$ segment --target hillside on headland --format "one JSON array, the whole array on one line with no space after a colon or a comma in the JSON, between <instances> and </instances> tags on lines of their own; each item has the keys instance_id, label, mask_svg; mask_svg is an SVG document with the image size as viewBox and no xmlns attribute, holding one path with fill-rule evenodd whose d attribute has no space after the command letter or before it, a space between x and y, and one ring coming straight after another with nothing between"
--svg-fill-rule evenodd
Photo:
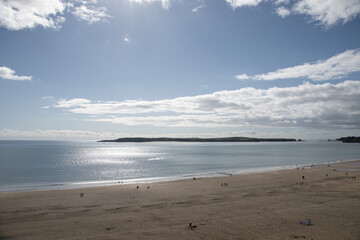
<instances>
[{"instance_id":1,"label":"hillside on headland","mask_svg":"<svg viewBox=\"0 0 360 240\"><path fill-rule=\"evenodd\" d=\"M296 139L278 138L256 138L240 137L236 137L214 138L168 138L166 137L154 138L132 137L127 137L129 138L120 138L113 140L101 140L97 142L290 142L297 141Z\"/></svg>"},{"instance_id":2,"label":"hillside on headland","mask_svg":"<svg viewBox=\"0 0 360 240\"><path fill-rule=\"evenodd\" d=\"M335 140L340 141L342 141L344 143L360 143L360 137L350 136L346 137L342 137Z\"/></svg>"}]
</instances>

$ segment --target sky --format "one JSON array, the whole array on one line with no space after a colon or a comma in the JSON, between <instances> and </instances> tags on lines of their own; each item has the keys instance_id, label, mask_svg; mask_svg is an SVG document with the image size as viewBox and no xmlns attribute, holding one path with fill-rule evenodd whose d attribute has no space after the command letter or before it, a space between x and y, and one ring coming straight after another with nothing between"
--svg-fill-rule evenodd
<instances>
[{"instance_id":1,"label":"sky","mask_svg":"<svg viewBox=\"0 0 360 240\"><path fill-rule=\"evenodd\" d=\"M257 137L279 137L309 139L333 139L344 136L360 135L360 0L124 0L0 0L0 139L19 140L39 139L46 140L96 140L126 137L228 137L234 136Z\"/></svg>"}]
</instances>

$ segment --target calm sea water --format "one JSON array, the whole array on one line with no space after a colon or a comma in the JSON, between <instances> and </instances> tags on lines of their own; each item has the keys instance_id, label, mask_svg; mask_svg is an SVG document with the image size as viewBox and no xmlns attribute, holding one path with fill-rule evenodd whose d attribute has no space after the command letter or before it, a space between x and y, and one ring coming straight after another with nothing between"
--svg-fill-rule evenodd
<instances>
[{"instance_id":1,"label":"calm sea water","mask_svg":"<svg viewBox=\"0 0 360 240\"><path fill-rule=\"evenodd\" d=\"M86 142L36 141L0 141L0 191L15 191L82 187L98 185L116 184L120 181L124 183L161 181L181 178L222 175L228 173L234 174L243 172L264 171L287 167L295 167L301 165L360 159L360 144L346 144L339 142L297 142L275 143L157 143L108 143Z\"/></svg>"}]
</instances>

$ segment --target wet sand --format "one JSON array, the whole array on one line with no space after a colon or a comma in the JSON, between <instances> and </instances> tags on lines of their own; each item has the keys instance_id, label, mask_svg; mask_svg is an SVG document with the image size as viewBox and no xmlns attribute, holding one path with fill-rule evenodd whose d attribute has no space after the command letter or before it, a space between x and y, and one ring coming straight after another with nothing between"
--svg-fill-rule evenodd
<instances>
[{"instance_id":1,"label":"wet sand","mask_svg":"<svg viewBox=\"0 0 360 240\"><path fill-rule=\"evenodd\" d=\"M0 193L0 239L175 239L317 239L360 239L360 161L337 164L323 165L264 173L245 174L224 177L193 179L145 184L131 184L79 189L30 192ZM304 225L299 223L310 218L312 225ZM188 226L190 222L197 227L192 229Z\"/></svg>"}]
</instances>

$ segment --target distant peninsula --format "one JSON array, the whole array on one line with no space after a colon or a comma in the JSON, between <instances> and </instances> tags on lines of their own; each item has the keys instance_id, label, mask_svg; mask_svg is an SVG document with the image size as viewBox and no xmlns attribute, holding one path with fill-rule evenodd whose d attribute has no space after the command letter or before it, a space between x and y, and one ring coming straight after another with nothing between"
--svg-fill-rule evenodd
<instances>
[{"instance_id":1,"label":"distant peninsula","mask_svg":"<svg viewBox=\"0 0 360 240\"><path fill-rule=\"evenodd\" d=\"M113 140L101 140L97 142L292 142L297 141L296 139L280 138L256 138L240 137L236 137L214 138L169 138L165 137L155 138L133 137L128 137L124 138L120 138Z\"/></svg>"},{"instance_id":2,"label":"distant peninsula","mask_svg":"<svg viewBox=\"0 0 360 240\"><path fill-rule=\"evenodd\" d=\"M344 143L360 143L360 137L350 136L346 137L342 137L335 140L340 141L342 141Z\"/></svg>"}]
</instances>

